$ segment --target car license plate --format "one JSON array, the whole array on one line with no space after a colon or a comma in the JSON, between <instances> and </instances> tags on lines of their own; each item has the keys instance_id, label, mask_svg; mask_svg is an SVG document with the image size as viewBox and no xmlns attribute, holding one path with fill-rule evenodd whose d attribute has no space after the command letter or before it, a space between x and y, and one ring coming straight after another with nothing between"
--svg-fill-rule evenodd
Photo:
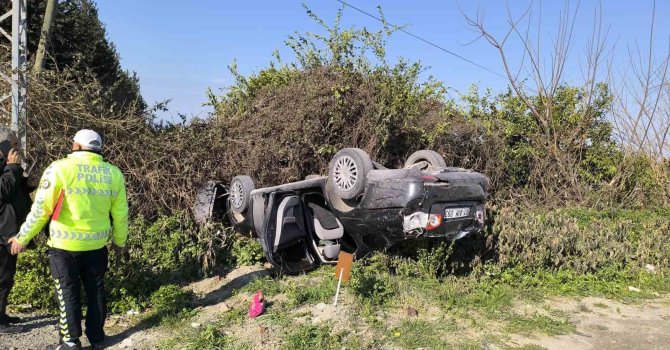
<instances>
[{"instance_id":1,"label":"car license plate","mask_svg":"<svg viewBox=\"0 0 670 350\"><path fill-rule=\"evenodd\" d=\"M465 217L469 216L470 212L470 208L450 208L445 210L445 214L444 218L447 219L452 219Z\"/></svg>"}]
</instances>

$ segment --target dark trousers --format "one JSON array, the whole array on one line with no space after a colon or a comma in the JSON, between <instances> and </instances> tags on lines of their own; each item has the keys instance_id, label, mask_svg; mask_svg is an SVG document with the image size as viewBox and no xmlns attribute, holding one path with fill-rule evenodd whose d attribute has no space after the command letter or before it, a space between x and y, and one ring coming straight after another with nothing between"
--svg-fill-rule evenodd
<instances>
[{"instance_id":1,"label":"dark trousers","mask_svg":"<svg viewBox=\"0 0 670 350\"><path fill-rule=\"evenodd\" d=\"M10 246L0 243L0 315L4 315L6 312L6 308L8 304L8 298L11 290L14 284L14 277L16 272L17 256L10 254Z\"/></svg>"},{"instance_id":2,"label":"dark trousers","mask_svg":"<svg viewBox=\"0 0 670 350\"><path fill-rule=\"evenodd\" d=\"M51 249L49 253L51 271L56 285L56 297L60 313L59 324L61 341L78 342L82 334L82 328L81 285L83 284L86 295L87 304L86 327L86 336L92 344L100 343L105 339L104 324L106 316L106 299L104 283L104 276L107 270L108 260L108 252L106 247L98 250L79 252Z\"/></svg>"}]
</instances>

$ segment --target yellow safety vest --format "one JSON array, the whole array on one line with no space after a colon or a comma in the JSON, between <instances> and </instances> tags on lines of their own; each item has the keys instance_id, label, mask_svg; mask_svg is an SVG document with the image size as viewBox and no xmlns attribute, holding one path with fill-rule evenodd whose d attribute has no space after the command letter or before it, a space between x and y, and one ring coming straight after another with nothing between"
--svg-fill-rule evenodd
<instances>
[{"instance_id":1,"label":"yellow safety vest","mask_svg":"<svg viewBox=\"0 0 670 350\"><path fill-rule=\"evenodd\" d=\"M102 156L93 152L79 151L71 154L66 158L54 162L45 170L35 197L35 201L25 222L21 227L17 237L18 242L25 246L40 232L47 222L51 220L48 245L54 248L72 251L87 251L99 249L106 245L110 236L114 244L121 247L125 246L128 232L128 208L124 176L117 167L104 161ZM55 216L56 208L61 207Z\"/></svg>"}]
</instances>

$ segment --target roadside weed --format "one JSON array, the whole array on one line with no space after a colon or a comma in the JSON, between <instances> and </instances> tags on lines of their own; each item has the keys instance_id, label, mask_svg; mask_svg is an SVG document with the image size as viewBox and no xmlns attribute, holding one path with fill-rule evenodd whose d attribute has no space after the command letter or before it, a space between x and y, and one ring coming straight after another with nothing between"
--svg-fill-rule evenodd
<instances>
[{"instance_id":1,"label":"roadside weed","mask_svg":"<svg viewBox=\"0 0 670 350\"><path fill-rule=\"evenodd\" d=\"M512 314L506 317L506 321L505 330L511 333L526 335L543 334L551 336L573 333L576 329L576 327L566 319L556 319L548 316L537 314L530 315L522 315Z\"/></svg>"},{"instance_id":2,"label":"roadside weed","mask_svg":"<svg viewBox=\"0 0 670 350\"><path fill-rule=\"evenodd\" d=\"M283 339L280 348L283 350L308 349L331 350L337 350L341 349L341 345L343 334L334 333L330 325L304 325L298 325L288 332Z\"/></svg>"}]
</instances>

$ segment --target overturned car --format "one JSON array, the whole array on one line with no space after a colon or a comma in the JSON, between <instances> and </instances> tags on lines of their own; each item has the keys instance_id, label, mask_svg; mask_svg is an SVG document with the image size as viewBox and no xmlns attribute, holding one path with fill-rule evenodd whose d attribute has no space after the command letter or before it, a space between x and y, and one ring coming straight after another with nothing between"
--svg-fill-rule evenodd
<instances>
[{"instance_id":1,"label":"overturned car","mask_svg":"<svg viewBox=\"0 0 670 350\"><path fill-rule=\"evenodd\" d=\"M424 150L410 155L403 169L389 169L371 160L368 154L358 148L345 148L336 153L330 162L328 176L309 175L305 180L266 188L256 188L252 178L245 175L234 177L229 186L216 182L210 182L199 190L195 217L204 221L217 216L227 219L237 230L251 232L258 237L269 262L283 272L290 274L306 271L323 264L335 263L341 250L361 256L372 250L382 250L402 241L430 237L456 240L478 232L483 228L485 220L485 203L488 179L480 173L446 166L444 159L436 152Z\"/></svg>"}]
</instances>

